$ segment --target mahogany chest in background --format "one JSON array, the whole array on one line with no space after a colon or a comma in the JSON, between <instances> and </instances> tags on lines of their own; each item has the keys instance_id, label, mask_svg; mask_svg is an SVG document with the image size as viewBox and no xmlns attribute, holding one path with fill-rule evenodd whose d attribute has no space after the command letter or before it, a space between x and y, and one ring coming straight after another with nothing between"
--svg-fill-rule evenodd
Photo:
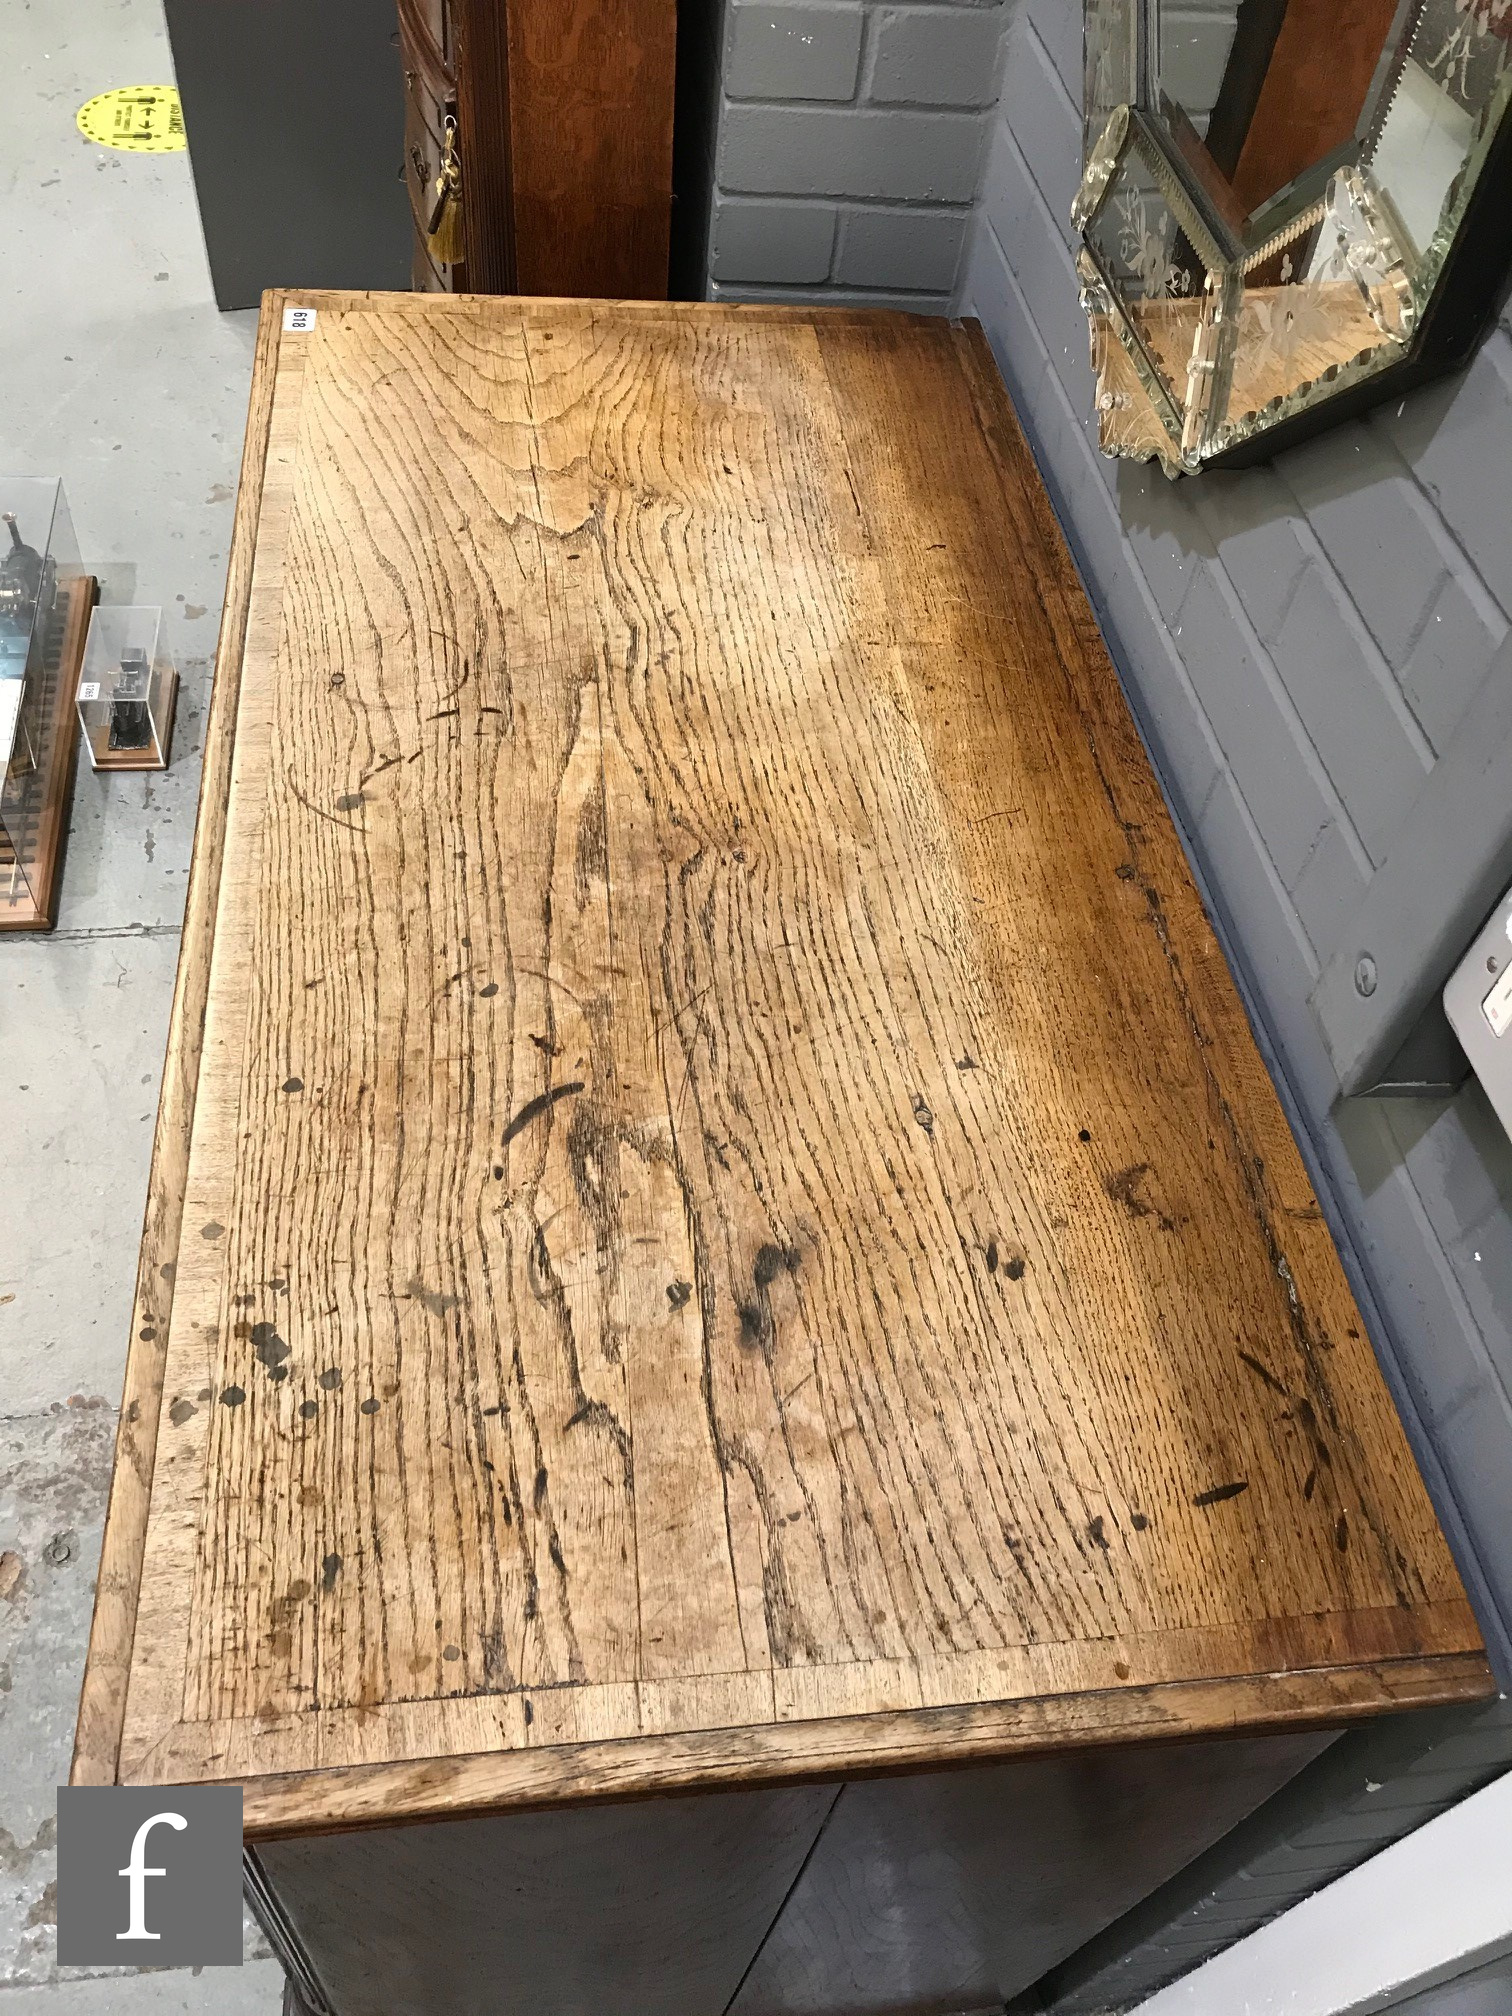
<instances>
[{"instance_id":1,"label":"mahogany chest in background","mask_svg":"<svg viewBox=\"0 0 1512 2016\"><path fill-rule=\"evenodd\" d=\"M405 92L405 174L414 225L413 284L417 290L654 299L666 297L671 212L676 0L450 0L397 0ZM457 165L461 228L437 234L437 191L450 140Z\"/></svg>"}]
</instances>

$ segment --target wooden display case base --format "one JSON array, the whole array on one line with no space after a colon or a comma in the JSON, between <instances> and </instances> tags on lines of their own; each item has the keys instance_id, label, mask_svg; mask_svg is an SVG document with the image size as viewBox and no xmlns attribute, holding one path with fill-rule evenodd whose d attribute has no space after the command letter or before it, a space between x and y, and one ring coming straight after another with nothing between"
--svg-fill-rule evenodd
<instances>
[{"instance_id":1,"label":"wooden display case base","mask_svg":"<svg viewBox=\"0 0 1512 2016\"><path fill-rule=\"evenodd\" d=\"M125 751L110 751L108 724L84 736L84 748L94 772L160 772L169 768L178 685L178 676L175 669L164 676L161 706L164 723L160 754L153 748Z\"/></svg>"},{"instance_id":2,"label":"wooden display case base","mask_svg":"<svg viewBox=\"0 0 1512 2016\"><path fill-rule=\"evenodd\" d=\"M50 931L56 922L58 894L72 793L79 728L75 699L90 615L98 590L94 576L80 576L70 587L66 604L49 645L44 668L42 711L46 726L47 765L21 810L19 833L0 826L0 931ZM19 842L32 864L23 874L15 849Z\"/></svg>"}]
</instances>

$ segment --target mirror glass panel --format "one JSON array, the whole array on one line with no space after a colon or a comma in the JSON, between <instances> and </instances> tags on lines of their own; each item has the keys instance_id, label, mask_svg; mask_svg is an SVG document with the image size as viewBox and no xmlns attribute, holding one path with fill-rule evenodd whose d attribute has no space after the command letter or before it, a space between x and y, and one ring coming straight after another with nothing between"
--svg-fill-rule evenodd
<instances>
[{"instance_id":1,"label":"mirror glass panel","mask_svg":"<svg viewBox=\"0 0 1512 2016\"><path fill-rule=\"evenodd\" d=\"M1209 268L1176 215L1145 150L1136 144L1126 151L1087 237L1102 269L1115 286L1148 371L1154 374L1178 416L1184 411L1196 330L1208 297Z\"/></svg>"},{"instance_id":2,"label":"mirror glass panel","mask_svg":"<svg viewBox=\"0 0 1512 2016\"><path fill-rule=\"evenodd\" d=\"M1277 228L1288 216L1322 196L1335 169L1368 162L1389 190L1417 251L1427 249L1454 178L1470 150L1477 116L1490 99L1512 42L1512 0L1156 0L1151 51L1151 107L1178 129L1186 128L1203 151L1201 179L1224 190L1224 209L1249 243Z\"/></svg>"},{"instance_id":3,"label":"mirror glass panel","mask_svg":"<svg viewBox=\"0 0 1512 2016\"><path fill-rule=\"evenodd\" d=\"M1115 108L1134 103L1139 95L1140 71L1140 0L1085 0L1084 159L1091 154Z\"/></svg>"},{"instance_id":4,"label":"mirror glass panel","mask_svg":"<svg viewBox=\"0 0 1512 2016\"><path fill-rule=\"evenodd\" d=\"M1416 252L1425 254L1437 229L1454 180L1463 167L1512 57L1512 0L1425 0L1413 13L1393 67L1390 90L1361 151L1379 185L1386 192Z\"/></svg>"},{"instance_id":5,"label":"mirror glass panel","mask_svg":"<svg viewBox=\"0 0 1512 2016\"><path fill-rule=\"evenodd\" d=\"M1085 296L1113 410L1128 413L1133 394L1106 338L1115 336L1136 379L1150 389L1171 458L1187 468L1294 414L1299 401L1322 397L1407 358L1500 126L1512 111L1512 0L1087 0L1087 170L1075 217L1086 247Z\"/></svg>"}]
</instances>

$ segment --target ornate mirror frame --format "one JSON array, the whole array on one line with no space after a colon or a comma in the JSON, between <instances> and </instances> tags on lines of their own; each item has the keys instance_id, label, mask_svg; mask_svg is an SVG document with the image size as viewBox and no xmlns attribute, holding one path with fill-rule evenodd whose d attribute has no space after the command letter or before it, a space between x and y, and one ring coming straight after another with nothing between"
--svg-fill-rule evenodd
<instances>
[{"instance_id":1,"label":"ornate mirror frame","mask_svg":"<svg viewBox=\"0 0 1512 2016\"><path fill-rule=\"evenodd\" d=\"M1160 461L1170 474L1262 461L1354 413L1468 361L1493 316L1512 255L1512 0L1086 0L1084 177L1073 208L1083 305L1089 317L1101 448L1110 455Z\"/></svg>"}]
</instances>

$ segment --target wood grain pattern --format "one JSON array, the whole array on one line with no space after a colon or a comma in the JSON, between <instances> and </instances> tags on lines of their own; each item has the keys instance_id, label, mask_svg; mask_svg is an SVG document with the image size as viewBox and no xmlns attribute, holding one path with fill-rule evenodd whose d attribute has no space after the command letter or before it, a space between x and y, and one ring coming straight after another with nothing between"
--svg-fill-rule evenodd
<instances>
[{"instance_id":1,"label":"wood grain pattern","mask_svg":"<svg viewBox=\"0 0 1512 2016\"><path fill-rule=\"evenodd\" d=\"M1354 283L1322 283L1304 294L1292 286L1247 286L1241 300L1230 386L1220 418L1225 422L1249 419L1274 402L1289 398L1307 386L1324 384L1327 374L1374 353L1400 354L1400 350L1385 333ZM1100 443L1106 453L1128 452L1140 459L1163 458L1174 465L1177 450L1110 317L1095 314L1090 318L1092 363L1096 379ZM1130 305L1134 324L1165 387L1180 409L1185 403L1194 336L1204 309L1199 301L1153 300ZM1305 340L1270 342L1272 319L1284 316L1289 308L1319 311L1321 330Z\"/></svg>"},{"instance_id":2,"label":"wood grain pattern","mask_svg":"<svg viewBox=\"0 0 1512 2016\"><path fill-rule=\"evenodd\" d=\"M507 29L509 176L514 236L514 286L526 294L661 298L668 290L676 49L676 0L509 0L508 7L488 7L488 0L455 0L469 25L484 11L503 16Z\"/></svg>"},{"instance_id":3,"label":"wood grain pattern","mask_svg":"<svg viewBox=\"0 0 1512 2016\"><path fill-rule=\"evenodd\" d=\"M1317 1207L980 332L883 314L317 295L317 330L277 340L262 496L241 508L256 533L214 932L120 1778L243 1780L251 1832L697 1783L771 1780L1217 1727L1287 1727L1490 1690L1480 1644Z\"/></svg>"},{"instance_id":4,"label":"wood grain pattern","mask_svg":"<svg viewBox=\"0 0 1512 2016\"><path fill-rule=\"evenodd\" d=\"M227 1772L227 1780L244 1784L244 1830L251 1841L389 1827L405 1819L536 1808L739 1785L823 1782L986 1763L1006 1758L1141 1744L1176 1745L1209 1735L1331 1729L1362 1719L1484 1697L1490 1692L1483 1653L1350 1664L1213 1681L1179 1681L977 1703L612 1740L445 1754L435 1745L427 1758L314 1769L290 1752L288 1725L272 1730L266 1763L276 1752L281 1768ZM208 1755L207 1783L227 1764L224 1750Z\"/></svg>"},{"instance_id":5,"label":"wood grain pattern","mask_svg":"<svg viewBox=\"0 0 1512 2016\"><path fill-rule=\"evenodd\" d=\"M1234 192L1244 210L1251 213L1309 169L1316 168L1352 139L1397 13L1395 0L1289 0L1232 176Z\"/></svg>"},{"instance_id":6,"label":"wood grain pattern","mask_svg":"<svg viewBox=\"0 0 1512 2016\"><path fill-rule=\"evenodd\" d=\"M229 789L250 582L253 568L283 296L265 295L260 316L236 512L202 760L201 816L196 829L149 1181L120 1416L70 1783L113 1784L116 1780L162 1398L163 1371L173 1290L224 844L223 808Z\"/></svg>"},{"instance_id":7,"label":"wood grain pattern","mask_svg":"<svg viewBox=\"0 0 1512 2016\"><path fill-rule=\"evenodd\" d=\"M451 51L444 95L453 95L460 128L465 263L442 274L417 250L417 263L452 291L661 299L668 288L676 53L676 0L496 0L448 0ZM444 68L434 34L417 27L413 0L400 0L401 32L419 70Z\"/></svg>"},{"instance_id":8,"label":"wood grain pattern","mask_svg":"<svg viewBox=\"0 0 1512 2016\"><path fill-rule=\"evenodd\" d=\"M459 124L463 185L464 260L448 279L452 291L512 292L516 289L515 244L516 221L512 185L511 94L506 7L486 0L446 0L451 36L451 92Z\"/></svg>"}]
</instances>

